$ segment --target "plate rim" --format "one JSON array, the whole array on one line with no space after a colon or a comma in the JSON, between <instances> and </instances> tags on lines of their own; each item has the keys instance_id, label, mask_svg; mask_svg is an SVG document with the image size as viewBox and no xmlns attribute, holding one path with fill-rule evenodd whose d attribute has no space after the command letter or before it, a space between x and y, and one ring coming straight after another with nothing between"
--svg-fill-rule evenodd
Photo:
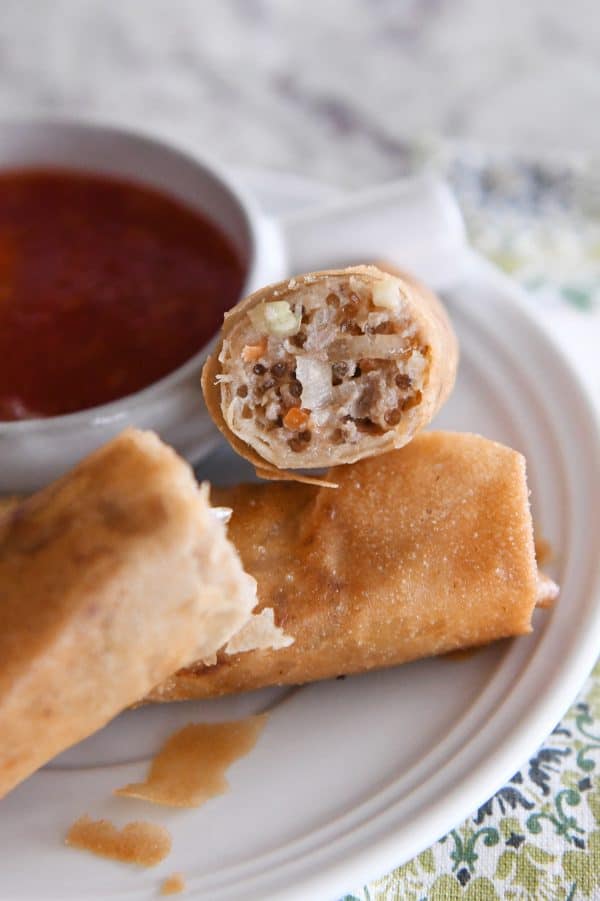
<instances>
[{"instance_id":1,"label":"plate rim","mask_svg":"<svg viewBox=\"0 0 600 901\"><path fill-rule=\"evenodd\" d=\"M513 758L519 757L522 763L537 750L572 703L597 661L600 645L597 636L600 632L600 555L590 576L592 581L586 617L578 622L576 633L578 638L561 664L560 672L568 671L559 692L555 687L544 693L528 717L503 737L495 756L505 757L504 767L499 764L475 767L467 781L470 791L462 784L456 806L437 812L438 825L435 830L438 838L471 814L478 804L490 797L512 776L515 770ZM507 305L538 335L547 350L553 352L559 360L571 394L580 410L578 418L586 430L591 455L600 460L600 420L589 391L541 314L532 307L524 289L469 245L465 252L465 263L488 284L502 294ZM270 898L279 901L295 901L305 898L307 891L324 893L328 897L371 880L399 866L432 844L430 836L423 842L416 839L412 850L399 854L395 833L391 832L385 839L368 842L350 860L346 858L331 864L316 876L306 878L270 894L245 894L247 898ZM254 174L285 179L285 174L261 169L244 169L244 176L252 182ZM494 770L497 776L486 783L485 798L476 788L486 769ZM509 742L514 751L509 755L501 753ZM304 179L293 173L294 180L298 185ZM431 815L435 815L440 803L436 801ZM318 183L310 179L305 180L316 187ZM515 746L521 748L515 756Z\"/></svg>"},{"instance_id":2,"label":"plate rim","mask_svg":"<svg viewBox=\"0 0 600 901\"><path fill-rule=\"evenodd\" d=\"M351 857L336 858L315 873L311 866L312 852L302 853L280 863L266 873L270 882L273 873L280 886L264 889L259 883L265 880L265 871L261 870L245 881L244 898L277 901L302 901L306 898L333 898L397 867L434 842L438 838L473 812L476 807L501 787L515 773L514 757L518 756L523 761L540 746L576 695L593 666L600 650L593 626L600 627L600 559L596 559L595 571L590 570L594 590L590 592L585 617L579 623L559 671L568 670L568 676L558 693L555 686L542 695L543 702L529 716L504 735L493 758L479 760L467 778L459 782L440 800L427 801L419 816L435 823L422 841L415 835L412 849L405 840L400 850L397 841L397 830L391 829L384 837L370 836ZM504 295L510 308L537 332L546 348L556 354L579 412L579 417L587 429L591 451L600 460L600 423L590 395L579 375L539 313L532 310L524 290L470 248L467 252L470 265L491 285ZM331 195L335 188L302 176L267 169L235 167L234 171L254 190L251 178L255 178L310 184L316 191L320 187ZM239 897L240 882L236 881L216 890L215 899ZM190 897L203 896L202 875L190 876L187 891ZM305 874L285 883L287 870L302 866ZM117 888L110 893L118 898L130 898L131 891ZM457 752L457 756L473 745L474 737L470 737L466 747ZM364 828L363 823L349 831L358 835ZM332 845L345 840L343 835L334 839ZM513 750L507 756L506 747L509 743ZM496 707L489 718L499 715ZM515 745L519 748L518 755L513 754ZM490 781L488 771L496 774ZM483 782L486 786L483 794L480 789ZM394 809L392 802L385 812Z\"/></svg>"},{"instance_id":3,"label":"plate rim","mask_svg":"<svg viewBox=\"0 0 600 901\"><path fill-rule=\"evenodd\" d=\"M600 632L600 556L593 564L588 555L587 580L592 582L583 617L579 616L576 629L558 670L526 717L503 734L492 757L478 761L467 776L457 783L445 797L428 803L420 816L436 822L423 841L416 836L410 843L403 834L402 850L398 845L398 835L403 828L391 829L385 837L368 837L351 856L336 857L315 875L301 876L290 885L270 891L251 884L264 879L264 870L245 880L244 897L277 901L302 901L310 891L310 898L329 898L379 877L401 865L426 848L457 824L470 816L479 804L491 797L540 746L572 703L595 664L600 650L597 636ZM524 290L473 249L466 250L465 259L472 271L503 296L507 312L517 316L535 332L543 351L553 353L559 361L571 397L579 409L577 420L587 432L587 446L591 455L600 460L600 423L590 395L575 368L560 346L556 337L543 322L543 318L531 308ZM310 851L293 858L291 867L308 864L315 856ZM215 897L234 897L240 883L234 882ZM290 867L289 861L283 861L268 873L283 876ZM496 720L501 711L505 717L508 712L504 703L491 712L489 719ZM475 734L457 756L465 753L479 733ZM528 665L544 650L538 645ZM333 838L330 847L344 841L346 836ZM359 833L365 826L361 824L349 831ZM190 888L194 891L194 881L190 880ZM594 481L600 481L598 472ZM386 812L395 806L392 802ZM594 512L590 503L590 516Z\"/></svg>"}]
</instances>

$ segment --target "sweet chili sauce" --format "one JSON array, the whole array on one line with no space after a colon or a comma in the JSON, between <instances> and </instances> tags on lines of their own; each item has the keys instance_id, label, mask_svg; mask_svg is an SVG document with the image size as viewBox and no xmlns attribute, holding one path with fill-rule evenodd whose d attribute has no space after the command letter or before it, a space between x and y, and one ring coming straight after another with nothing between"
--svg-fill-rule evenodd
<instances>
[{"instance_id":1,"label":"sweet chili sauce","mask_svg":"<svg viewBox=\"0 0 600 901\"><path fill-rule=\"evenodd\" d=\"M238 300L245 271L235 248L219 228L199 213L168 196L148 187L110 177L59 170L25 170L0 173L0 420L46 417L82 410L128 395L153 383L185 362L204 346L219 327L224 312Z\"/></svg>"}]
</instances>

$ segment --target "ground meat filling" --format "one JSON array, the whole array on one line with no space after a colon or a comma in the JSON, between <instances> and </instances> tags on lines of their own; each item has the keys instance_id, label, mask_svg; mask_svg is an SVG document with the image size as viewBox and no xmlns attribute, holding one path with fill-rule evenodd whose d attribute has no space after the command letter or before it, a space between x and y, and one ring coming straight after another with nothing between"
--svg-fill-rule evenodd
<instances>
[{"instance_id":1,"label":"ground meat filling","mask_svg":"<svg viewBox=\"0 0 600 901\"><path fill-rule=\"evenodd\" d=\"M281 443L297 454L344 443L357 444L367 435L379 436L394 428L419 404L428 369L428 354L406 312L399 281L385 278L375 284L353 277L308 285L291 283L284 300L276 299L250 312L225 341L220 358L225 374L220 378L227 387L224 416L234 431L236 422L252 419L256 438L272 446Z\"/></svg>"}]
</instances>

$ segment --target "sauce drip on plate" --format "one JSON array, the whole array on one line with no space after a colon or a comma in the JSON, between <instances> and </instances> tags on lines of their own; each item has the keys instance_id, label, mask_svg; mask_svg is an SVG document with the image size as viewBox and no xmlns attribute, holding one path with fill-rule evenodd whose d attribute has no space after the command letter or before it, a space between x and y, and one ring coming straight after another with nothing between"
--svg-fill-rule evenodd
<instances>
[{"instance_id":1,"label":"sauce drip on plate","mask_svg":"<svg viewBox=\"0 0 600 901\"><path fill-rule=\"evenodd\" d=\"M211 798L227 791L229 786L225 776L226 770L239 758L249 753L255 745L267 720L267 714L260 714L240 721L189 724L172 735L154 758L144 782L129 784L114 791L116 795L135 798L157 804L176 807L198 807Z\"/></svg>"},{"instance_id":2,"label":"sauce drip on plate","mask_svg":"<svg viewBox=\"0 0 600 901\"><path fill-rule=\"evenodd\" d=\"M144 388L177 368L203 347L219 327L224 312L236 302L242 288L244 269L236 250L220 229L193 209L151 188L110 177L59 170L24 170L0 174L0 421L71 413L114 400Z\"/></svg>"},{"instance_id":3,"label":"sauce drip on plate","mask_svg":"<svg viewBox=\"0 0 600 901\"><path fill-rule=\"evenodd\" d=\"M166 857L171 849L171 837L168 830L156 823L141 821L127 823L120 831L111 821L102 819L95 821L86 815L76 821L69 829L65 841L69 846L89 851L95 854L128 863L132 863L147 867L154 866Z\"/></svg>"}]
</instances>

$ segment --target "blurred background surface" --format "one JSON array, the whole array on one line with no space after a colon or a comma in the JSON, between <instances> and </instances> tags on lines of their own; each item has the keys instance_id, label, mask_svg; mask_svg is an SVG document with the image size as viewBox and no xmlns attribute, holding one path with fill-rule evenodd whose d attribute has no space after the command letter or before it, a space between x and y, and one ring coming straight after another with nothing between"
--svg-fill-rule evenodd
<instances>
[{"instance_id":1,"label":"blurred background surface","mask_svg":"<svg viewBox=\"0 0 600 901\"><path fill-rule=\"evenodd\" d=\"M0 10L0 116L35 113L98 117L124 124L141 126L174 138L192 141L223 161L292 170L346 186L378 181L404 172L416 147L430 153L443 138L516 149L537 156L557 153L600 154L600 11L596 0L526 0L315 0L306 3L295 0L135 0L123 4L104 0L3 0Z\"/></svg>"}]
</instances>

